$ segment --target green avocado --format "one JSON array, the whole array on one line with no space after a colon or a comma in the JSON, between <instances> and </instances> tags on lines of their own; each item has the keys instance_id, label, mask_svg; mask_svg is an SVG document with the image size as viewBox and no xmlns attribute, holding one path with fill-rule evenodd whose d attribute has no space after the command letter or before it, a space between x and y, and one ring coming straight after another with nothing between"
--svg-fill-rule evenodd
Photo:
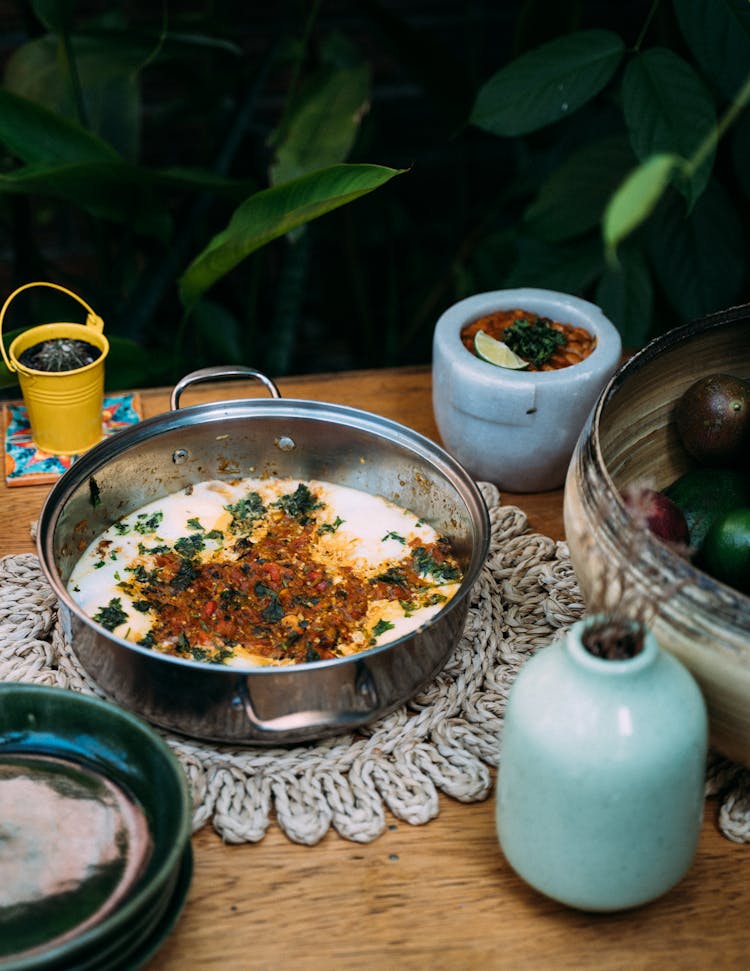
<instances>
[{"instance_id":1,"label":"green avocado","mask_svg":"<svg viewBox=\"0 0 750 971\"><path fill-rule=\"evenodd\" d=\"M691 546L694 552L694 558L700 560L705 537L714 522L728 512L750 504L750 476L737 470L722 468L695 468L685 473L663 491L681 509L688 526Z\"/></svg>"}]
</instances>

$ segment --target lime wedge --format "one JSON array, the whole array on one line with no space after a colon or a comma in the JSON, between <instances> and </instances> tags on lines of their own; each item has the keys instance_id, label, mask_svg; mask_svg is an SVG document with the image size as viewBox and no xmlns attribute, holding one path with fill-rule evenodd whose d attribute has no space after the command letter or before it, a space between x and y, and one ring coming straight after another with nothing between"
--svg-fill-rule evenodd
<instances>
[{"instance_id":1,"label":"lime wedge","mask_svg":"<svg viewBox=\"0 0 750 971\"><path fill-rule=\"evenodd\" d=\"M517 355L504 343L495 339L483 331L478 331L475 337L475 349L480 358L492 364L499 366L516 370L526 368L529 363Z\"/></svg>"}]
</instances>

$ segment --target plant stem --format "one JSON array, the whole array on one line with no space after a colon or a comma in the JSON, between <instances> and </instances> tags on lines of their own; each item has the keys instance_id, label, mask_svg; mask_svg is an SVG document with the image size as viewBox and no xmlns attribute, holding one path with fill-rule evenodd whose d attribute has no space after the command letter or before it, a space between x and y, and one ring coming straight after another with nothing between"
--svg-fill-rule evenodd
<instances>
[{"instance_id":1,"label":"plant stem","mask_svg":"<svg viewBox=\"0 0 750 971\"><path fill-rule=\"evenodd\" d=\"M719 141L745 108L750 99L750 76L749 74L744 83L727 110L719 120L715 128L710 131L700 144L690 160L686 161L685 172L690 176L698 169L705 159L714 149Z\"/></svg>"},{"instance_id":2,"label":"plant stem","mask_svg":"<svg viewBox=\"0 0 750 971\"><path fill-rule=\"evenodd\" d=\"M639 51L658 8L660 4L660 0L653 0L652 4L634 46L634 51Z\"/></svg>"},{"instance_id":3,"label":"plant stem","mask_svg":"<svg viewBox=\"0 0 750 971\"><path fill-rule=\"evenodd\" d=\"M303 31L300 55L294 63L282 114L276 129L276 142L281 140L288 116L293 103L302 70L303 62L308 46L313 27L317 19L321 0L314 0ZM269 144L274 145L274 138Z\"/></svg>"},{"instance_id":4,"label":"plant stem","mask_svg":"<svg viewBox=\"0 0 750 971\"><path fill-rule=\"evenodd\" d=\"M62 55L64 63L70 82L71 90L79 121L82 127L89 129L89 123L76 62L69 31L65 26L61 31L60 36Z\"/></svg>"}]
</instances>

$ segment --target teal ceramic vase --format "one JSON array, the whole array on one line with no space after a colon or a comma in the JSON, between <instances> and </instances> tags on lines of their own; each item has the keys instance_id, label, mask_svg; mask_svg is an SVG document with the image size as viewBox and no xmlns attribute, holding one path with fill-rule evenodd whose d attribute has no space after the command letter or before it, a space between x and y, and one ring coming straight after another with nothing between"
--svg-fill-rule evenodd
<instances>
[{"instance_id":1,"label":"teal ceramic vase","mask_svg":"<svg viewBox=\"0 0 750 971\"><path fill-rule=\"evenodd\" d=\"M508 862L527 883L553 899L583 910L614 911L641 905L665 893L683 877L694 859L702 821L708 732L706 710L699 688L687 669L645 632L641 651L633 656L614 660L592 654L582 643L583 632L600 618L593 617L576 623L563 638L540 651L524 665L510 692L505 715L496 796L496 815L499 843Z\"/></svg>"}]
</instances>

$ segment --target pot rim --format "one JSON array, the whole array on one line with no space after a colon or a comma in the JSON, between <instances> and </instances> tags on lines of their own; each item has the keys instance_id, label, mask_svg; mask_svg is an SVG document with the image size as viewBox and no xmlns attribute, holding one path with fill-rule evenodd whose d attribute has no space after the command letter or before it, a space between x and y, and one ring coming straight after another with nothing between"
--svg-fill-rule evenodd
<instances>
[{"instance_id":1,"label":"pot rim","mask_svg":"<svg viewBox=\"0 0 750 971\"><path fill-rule=\"evenodd\" d=\"M591 415L588 440L578 460L590 462L602 488L607 504L615 509L617 523L609 520L613 531L631 522L625 503L611 476L604 458L600 432L601 422L607 407L629 378L664 352L687 342L696 336L749 316L749 305L740 305L689 322L655 338L638 351L616 371L600 393ZM696 610L703 612L710 610L715 619L724 621L727 625L734 626L744 617L745 627L750 631L750 597L710 576L676 553L652 534L644 531L643 540L649 562L655 563L663 578L669 572L675 585L675 593L685 597ZM716 602L708 606L705 598L708 593ZM582 442L587 435L584 428Z\"/></svg>"},{"instance_id":2,"label":"pot rim","mask_svg":"<svg viewBox=\"0 0 750 971\"><path fill-rule=\"evenodd\" d=\"M239 398L199 404L164 412L123 429L103 440L82 455L55 483L45 499L38 521L36 542L39 558L46 577L62 604L89 627L128 650L187 670L222 671L239 676L292 676L294 672L334 668L380 655L416 637L457 608L471 592L489 552L490 538L489 514L480 489L463 466L449 453L430 438L394 420L354 407L312 400L277 397L273 398ZM165 432L176 430L187 424L205 424L233 418L259 419L280 417L291 419L329 421L336 425L354 426L363 432L385 438L426 460L454 486L457 497L464 502L474 533L470 558L459 589L445 606L419 627L394 640L342 657L282 666L221 665L159 653L119 637L103 627L82 611L69 595L56 567L52 545L60 513L73 492L86 480L95 481L96 472L123 452Z\"/></svg>"}]
</instances>

